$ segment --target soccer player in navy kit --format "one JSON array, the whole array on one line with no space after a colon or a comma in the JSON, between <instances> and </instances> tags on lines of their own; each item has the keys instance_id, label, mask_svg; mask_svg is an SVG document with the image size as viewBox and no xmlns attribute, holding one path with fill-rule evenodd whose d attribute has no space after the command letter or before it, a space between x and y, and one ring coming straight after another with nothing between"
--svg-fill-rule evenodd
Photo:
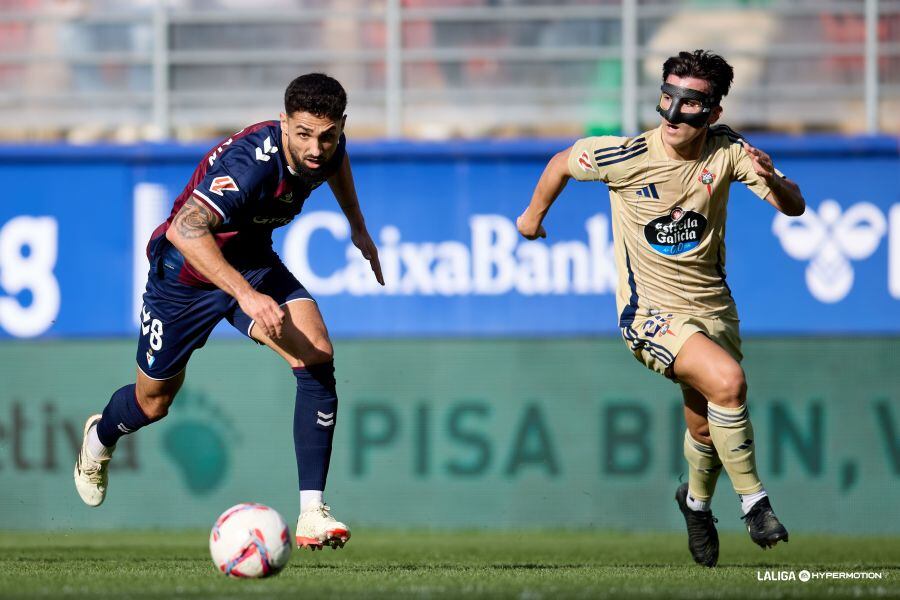
<instances>
[{"instance_id":1,"label":"soccer player in navy kit","mask_svg":"<svg viewBox=\"0 0 900 600\"><path fill-rule=\"evenodd\" d=\"M323 500L338 406L334 374L333 350L323 319L313 298L282 263L272 248L272 230L292 221L313 189L327 181L350 224L352 241L370 263L377 281L384 285L375 244L370 237L358 203L344 137L346 94L339 82L321 73L302 75L290 83L285 94L285 111L278 120L251 125L216 146L203 158L166 220L153 234L147 248L151 269L143 302L137 358L137 381L114 392L103 412L88 418L74 474L77 491L88 506L99 506L107 492L107 468L118 439L165 417L185 378L185 368L192 352L204 345L212 329L224 318L248 337L271 348L289 363L298 382L294 418L294 437L300 484L300 513L296 533L298 547L342 546L350 536L349 527L333 518Z\"/></svg>"}]
</instances>

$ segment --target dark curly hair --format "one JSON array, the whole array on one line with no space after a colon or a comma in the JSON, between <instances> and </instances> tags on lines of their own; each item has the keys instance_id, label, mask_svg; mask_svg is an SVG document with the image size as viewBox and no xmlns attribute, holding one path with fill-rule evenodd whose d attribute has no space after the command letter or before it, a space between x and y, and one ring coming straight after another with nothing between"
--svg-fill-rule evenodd
<instances>
[{"instance_id":1,"label":"dark curly hair","mask_svg":"<svg viewBox=\"0 0 900 600\"><path fill-rule=\"evenodd\" d=\"M717 105L723 97L728 94L734 75L733 68L725 59L718 55L704 50L699 49L692 52L683 51L678 54L667 59L664 64L662 78L664 82L670 74L680 77L693 77L707 81L711 88L711 93Z\"/></svg>"},{"instance_id":2,"label":"dark curly hair","mask_svg":"<svg viewBox=\"0 0 900 600\"><path fill-rule=\"evenodd\" d=\"M340 119L344 114L347 102L346 92L339 82L333 78L321 73L309 73L295 78L287 87L284 98L285 112L289 116L297 112L307 112L317 116L329 118L336 121Z\"/></svg>"}]
</instances>

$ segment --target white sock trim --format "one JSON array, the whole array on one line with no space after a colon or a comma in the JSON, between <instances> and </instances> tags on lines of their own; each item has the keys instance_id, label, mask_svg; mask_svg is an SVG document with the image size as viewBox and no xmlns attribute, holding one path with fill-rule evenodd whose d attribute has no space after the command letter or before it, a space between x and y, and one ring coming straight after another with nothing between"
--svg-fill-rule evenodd
<instances>
[{"instance_id":1,"label":"white sock trim","mask_svg":"<svg viewBox=\"0 0 900 600\"><path fill-rule=\"evenodd\" d=\"M106 460L110 459L115 448L115 447L110 448L103 445L99 439L97 432L97 425L92 425L88 432L87 439L87 449L90 456L96 460Z\"/></svg>"},{"instance_id":2,"label":"white sock trim","mask_svg":"<svg viewBox=\"0 0 900 600\"><path fill-rule=\"evenodd\" d=\"M759 491L752 494L740 495L741 505L743 514L746 515L758 501L767 496L766 490L764 488Z\"/></svg>"},{"instance_id":3,"label":"white sock trim","mask_svg":"<svg viewBox=\"0 0 900 600\"><path fill-rule=\"evenodd\" d=\"M323 497L323 490L300 490L300 504L301 512L305 509L312 506L324 504Z\"/></svg>"},{"instance_id":4,"label":"white sock trim","mask_svg":"<svg viewBox=\"0 0 900 600\"><path fill-rule=\"evenodd\" d=\"M703 501L696 499L691 495L689 491L686 498L686 502L689 508L694 511L710 511L711 500Z\"/></svg>"}]
</instances>

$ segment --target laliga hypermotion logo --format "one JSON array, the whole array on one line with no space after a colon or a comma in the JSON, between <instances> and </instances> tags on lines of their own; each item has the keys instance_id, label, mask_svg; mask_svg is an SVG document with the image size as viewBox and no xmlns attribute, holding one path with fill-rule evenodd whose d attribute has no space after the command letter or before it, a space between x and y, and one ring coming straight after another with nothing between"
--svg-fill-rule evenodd
<instances>
[{"instance_id":1,"label":"laliga hypermotion logo","mask_svg":"<svg viewBox=\"0 0 900 600\"><path fill-rule=\"evenodd\" d=\"M789 217L778 213L773 223L773 231L779 238L786 253L796 260L811 260L806 269L806 283L813 296L822 302L833 303L842 300L852 288L854 280L854 271L850 261L868 258L877 248L887 228L885 217L876 205L865 202L857 203L843 212L836 201L830 199L822 202L816 212L810 206L801 217Z\"/></svg>"}]
</instances>

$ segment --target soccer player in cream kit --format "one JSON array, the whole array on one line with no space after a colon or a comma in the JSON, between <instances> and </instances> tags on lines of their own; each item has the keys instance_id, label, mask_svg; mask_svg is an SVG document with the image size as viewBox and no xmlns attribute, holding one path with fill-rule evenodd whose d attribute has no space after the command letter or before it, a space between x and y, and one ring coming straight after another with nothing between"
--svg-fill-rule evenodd
<instances>
[{"instance_id":1,"label":"soccer player in cream kit","mask_svg":"<svg viewBox=\"0 0 900 600\"><path fill-rule=\"evenodd\" d=\"M377 280L384 286L377 250L367 230L357 198L344 134L346 93L338 81L317 72L295 78L285 91L285 110L278 121L267 121L247 127L210 149L175 202L169 218L155 230L147 247L150 269L142 310L137 355L136 381L115 391L102 413L90 416L85 425L83 442L74 471L76 489L86 505L99 506L107 495L108 465L118 439L165 417L185 378L185 369L193 351L203 346L215 326L224 318L248 338L273 350L289 364L297 381L293 429L300 488L300 513L295 534L300 547L342 546L350 537L349 527L335 519L323 499L338 408L331 341L315 300L282 263L272 247L272 231L291 222L313 190L327 181L350 225L352 241L370 263Z\"/></svg>"},{"instance_id":2,"label":"soccer player in cream kit","mask_svg":"<svg viewBox=\"0 0 900 600\"><path fill-rule=\"evenodd\" d=\"M717 563L720 543L709 503L723 466L741 500L744 521L753 541L764 548L789 539L787 531L775 515L757 471L753 430L746 404L747 385L742 367L738 316L725 274L725 219L730 183L738 180L785 215L799 216L806 207L798 186L775 169L769 155L753 147L727 126L715 125L722 113L721 100L729 91L734 69L720 56L700 50L679 53L665 61L658 111L663 118L659 127L634 137L605 136L582 139L552 158L537 184L530 204L516 222L520 233L529 240L546 236L542 219L570 179L605 182L609 189L618 280L617 293L618 325L627 347L641 364L681 384L687 427L683 448L689 467L689 481L676 490L676 500L687 524L690 552L697 563L712 567Z\"/></svg>"}]
</instances>

